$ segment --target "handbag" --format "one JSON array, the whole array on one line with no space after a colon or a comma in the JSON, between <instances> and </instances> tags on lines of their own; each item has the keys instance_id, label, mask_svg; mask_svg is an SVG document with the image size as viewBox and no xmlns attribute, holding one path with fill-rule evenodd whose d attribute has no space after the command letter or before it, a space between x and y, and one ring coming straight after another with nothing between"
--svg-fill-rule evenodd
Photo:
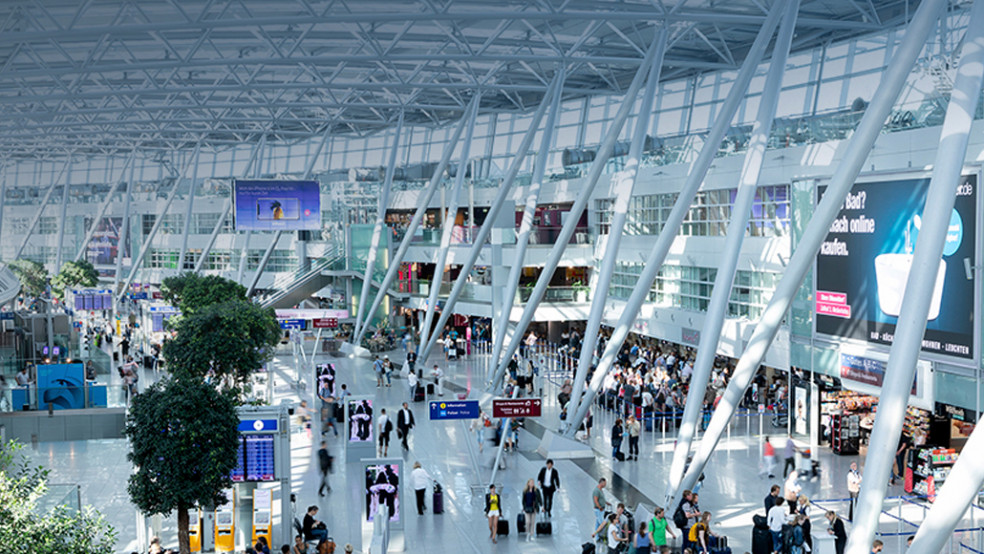
<instances>
[{"instance_id":1,"label":"handbag","mask_svg":"<svg viewBox=\"0 0 984 554\"><path fill-rule=\"evenodd\" d=\"M405 379L409 377L409 362L405 361L402 366L400 372L400 376Z\"/></svg>"}]
</instances>

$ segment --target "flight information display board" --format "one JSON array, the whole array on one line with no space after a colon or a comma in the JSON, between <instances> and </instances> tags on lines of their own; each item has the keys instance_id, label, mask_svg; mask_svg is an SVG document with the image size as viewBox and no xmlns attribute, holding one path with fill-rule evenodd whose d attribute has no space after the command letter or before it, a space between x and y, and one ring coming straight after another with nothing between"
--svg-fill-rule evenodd
<instances>
[{"instance_id":1,"label":"flight information display board","mask_svg":"<svg viewBox=\"0 0 984 554\"><path fill-rule=\"evenodd\" d=\"M274 459L274 435L263 434L265 435L249 435L245 436L246 470L246 481L271 481L275 480Z\"/></svg>"},{"instance_id":2,"label":"flight information display board","mask_svg":"<svg viewBox=\"0 0 984 554\"><path fill-rule=\"evenodd\" d=\"M259 434L241 436L237 457L237 464L230 476L233 482L259 482L275 480L275 436L271 434Z\"/></svg>"}]
</instances>

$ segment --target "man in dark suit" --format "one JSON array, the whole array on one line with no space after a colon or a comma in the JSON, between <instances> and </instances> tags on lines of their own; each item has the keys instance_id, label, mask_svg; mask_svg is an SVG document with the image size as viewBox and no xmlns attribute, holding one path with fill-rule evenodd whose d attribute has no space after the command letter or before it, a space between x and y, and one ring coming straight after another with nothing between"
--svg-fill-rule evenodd
<instances>
[{"instance_id":1,"label":"man in dark suit","mask_svg":"<svg viewBox=\"0 0 984 554\"><path fill-rule=\"evenodd\" d=\"M551 517L552 505L552 499L554 494L560 485L559 473L554 467L553 459L548 459L545 466L539 472L537 481L542 490L544 503L543 508L547 515Z\"/></svg>"},{"instance_id":2,"label":"man in dark suit","mask_svg":"<svg viewBox=\"0 0 984 554\"><path fill-rule=\"evenodd\" d=\"M415 425L413 413L409 410L408 403L404 402L401 409L398 414L397 423L398 435L400 439L403 449L407 450L409 449L408 442L409 432Z\"/></svg>"}]
</instances>

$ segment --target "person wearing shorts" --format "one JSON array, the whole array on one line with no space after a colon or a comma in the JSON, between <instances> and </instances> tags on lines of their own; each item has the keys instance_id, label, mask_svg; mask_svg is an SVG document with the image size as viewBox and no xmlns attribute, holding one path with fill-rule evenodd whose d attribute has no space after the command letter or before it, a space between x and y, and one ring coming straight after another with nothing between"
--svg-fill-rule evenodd
<instances>
[{"instance_id":1,"label":"person wearing shorts","mask_svg":"<svg viewBox=\"0 0 984 554\"><path fill-rule=\"evenodd\" d=\"M493 543L497 543L497 531L498 521L501 515L501 500L496 491L495 485L489 485L489 491L485 496L485 513L488 519L490 532L490 537Z\"/></svg>"}]
</instances>

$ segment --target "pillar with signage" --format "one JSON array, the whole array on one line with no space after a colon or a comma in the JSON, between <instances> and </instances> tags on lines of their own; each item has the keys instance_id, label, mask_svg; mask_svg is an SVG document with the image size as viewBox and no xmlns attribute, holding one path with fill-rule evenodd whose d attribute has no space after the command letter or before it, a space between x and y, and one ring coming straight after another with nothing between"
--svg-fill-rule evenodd
<instances>
[{"instance_id":1,"label":"pillar with signage","mask_svg":"<svg viewBox=\"0 0 984 554\"><path fill-rule=\"evenodd\" d=\"M235 552L235 495L234 490L226 490L227 503L216 507L215 512L215 551L218 553L228 553Z\"/></svg>"},{"instance_id":2,"label":"pillar with signage","mask_svg":"<svg viewBox=\"0 0 984 554\"><path fill-rule=\"evenodd\" d=\"M349 396L344 399L344 438L349 459L373 458L376 454L376 444L375 413L374 396Z\"/></svg>"},{"instance_id":3,"label":"pillar with signage","mask_svg":"<svg viewBox=\"0 0 984 554\"><path fill-rule=\"evenodd\" d=\"M259 536L265 536L269 544L290 544L292 540L290 494L291 490L290 471L290 433L289 418L286 407L257 407L248 406L239 408L239 422L240 442L237 464L231 476L237 493L237 498L243 508L235 512L238 516L237 524L241 540L255 542ZM276 529L272 522L278 514L280 523Z\"/></svg>"}]
</instances>

